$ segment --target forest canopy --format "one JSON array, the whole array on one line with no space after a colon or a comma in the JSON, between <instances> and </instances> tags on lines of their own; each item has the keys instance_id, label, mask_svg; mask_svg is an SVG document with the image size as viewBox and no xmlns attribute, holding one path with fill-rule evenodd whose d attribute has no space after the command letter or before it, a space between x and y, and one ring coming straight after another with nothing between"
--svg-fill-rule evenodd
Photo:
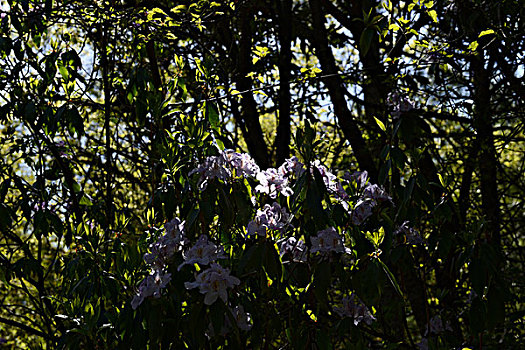
<instances>
[{"instance_id":1,"label":"forest canopy","mask_svg":"<svg viewBox=\"0 0 525 350\"><path fill-rule=\"evenodd\" d=\"M525 125L524 53L525 9L520 1L389 1L363 0L105 1L1 0L0 15L0 347L41 349L177 349L181 348L386 349L514 349L524 337Z\"/></svg>"}]
</instances>

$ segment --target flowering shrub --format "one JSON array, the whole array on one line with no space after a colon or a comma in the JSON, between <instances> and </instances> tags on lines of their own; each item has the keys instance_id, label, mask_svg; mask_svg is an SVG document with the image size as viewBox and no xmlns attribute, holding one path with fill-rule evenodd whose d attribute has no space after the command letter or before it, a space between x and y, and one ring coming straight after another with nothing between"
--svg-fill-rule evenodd
<instances>
[{"instance_id":1,"label":"flowering shrub","mask_svg":"<svg viewBox=\"0 0 525 350\"><path fill-rule=\"evenodd\" d=\"M188 173L190 184L187 197L194 201L184 217L176 217L164 225L164 232L150 244L144 259L150 271L136 289L130 306L143 314L154 300L160 298L174 307L182 321L179 341L199 348L205 343L241 347L251 344L274 346L286 343L298 348L314 343L345 344L351 337L369 345L377 321L390 322L389 310L383 308L382 297L387 293L398 302L402 301L402 292L392 272L380 256L387 236L389 248L395 243L411 245L424 243L420 235L406 222L397 225L387 214L396 207L390 195L378 185L370 183L367 172L346 173L340 178L317 160L289 158L280 167L261 170L248 154L226 150L207 157Z\"/></svg>"}]
</instances>

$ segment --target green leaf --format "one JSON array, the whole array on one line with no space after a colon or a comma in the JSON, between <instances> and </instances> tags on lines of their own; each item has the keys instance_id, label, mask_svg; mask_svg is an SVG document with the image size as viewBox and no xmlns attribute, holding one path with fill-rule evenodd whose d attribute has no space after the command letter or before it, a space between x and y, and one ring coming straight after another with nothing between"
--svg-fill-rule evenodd
<instances>
[{"instance_id":1,"label":"green leaf","mask_svg":"<svg viewBox=\"0 0 525 350\"><path fill-rule=\"evenodd\" d=\"M211 126L216 129L219 125L219 115L215 105L214 104L209 102L205 102L206 108L206 113Z\"/></svg>"},{"instance_id":2,"label":"green leaf","mask_svg":"<svg viewBox=\"0 0 525 350\"><path fill-rule=\"evenodd\" d=\"M62 62L62 61L59 60L57 63L59 70L60 73L63 78L66 82L69 80L69 73L67 67L64 66Z\"/></svg>"},{"instance_id":3,"label":"green leaf","mask_svg":"<svg viewBox=\"0 0 525 350\"><path fill-rule=\"evenodd\" d=\"M446 188L446 186L442 176L439 172L438 175L437 173L441 186L444 188Z\"/></svg>"},{"instance_id":4,"label":"green leaf","mask_svg":"<svg viewBox=\"0 0 525 350\"><path fill-rule=\"evenodd\" d=\"M92 206L93 204L89 198L85 195L83 195L79 202L80 205Z\"/></svg>"},{"instance_id":5,"label":"green leaf","mask_svg":"<svg viewBox=\"0 0 525 350\"><path fill-rule=\"evenodd\" d=\"M374 118L376 122L380 129L384 132L386 132L386 128L383 122L376 117L374 115Z\"/></svg>"},{"instance_id":6,"label":"green leaf","mask_svg":"<svg viewBox=\"0 0 525 350\"><path fill-rule=\"evenodd\" d=\"M478 297L473 300L469 314L470 326L472 333L477 334L482 332L485 330L487 315L487 311L485 303Z\"/></svg>"},{"instance_id":7,"label":"green leaf","mask_svg":"<svg viewBox=\"0 0 525 350\"><path fill-rule=\"evenodd\" d=\"M5 205L4 204L0 204L0 228L5 229L11 226L12 220L11 210Z\"/></svg>"},{"instance_id":8,"label":"green leaf","mask_svg":"<svg viewBox=\"0 0 525 350\"><path fill-rule=\"evenodd\" d=\"M383 270L387 276L389 280L398 294L402 297L403 297L403 294L400 287L391 271L389 269L386 265L381 259L377 258L377 260L381 266Z\"/></svg>"},{"instance_id":9,"label":"green leaf","mask_svg":"<svg viewBox=\"0 0 525 350\"><path fill-rule=\"evenodd\" d=\"M68 126L68 130L71 134L76 133L78 137L84 135L84 128L83 119L78 110L76 106L69 106L64 112L63 116L67 122Z\"/></svg>"},{"instance_id":10,"label":"green leaf","mask_svg":"<svg viewBox=\"0 0 525 350\"><path fill-rule=\"evenodd\" d=\"M372 43L372 41L374 37L374 30L371 28L365 28L361 35L359 43L360 45L360 50L362 55L365 56L368 52Z\"/></svg>"},{"instance_id":11,"label":"green leaf","mask_svg":"<svg viewBox=\"0 0 525 350\"><path fill-rule=\"evenodd\" d=\"M467 48L467 50L475 51L479 45L480 44L476 41L472 41L474 42L471 42Z\"/></svg>"},{"instance_id":12,"label":"green leaf","mask_svg":"<svg viewBox=\"0 0 525 350\"><path fill-rule=\"evenodd\" d=\"M316 339L316 343L317 347L321 350L329 350L333 349L333 347L329 336L329 332L319 329L317 332Z\"/></svg>"},{"instance_id":13,"label":"green leaf","mask_svg":"<svg viewBox=\"0 0 525 350\"><path fill-rule=\"evenodd\" d=\"M314 274L313 287L314 285L314 292L319 302L321 302L324 306L328 306L328 300L327 296L328 292L331 282L331 267L329 261L322 261L316 268Z\"/></svg>"},{"instance_id":14,"label":"green leaf","mask_svg":"<svg viewBox=\"0 0 525 350\"><path fill-rule=\"evenodd\" d=\"M495 31L491 29L487 30L485 30L480 33L478 37L478 38L486 35L493 34L495 33Z\"/></svg>"},{"instance_id":15,"label":"green leaf","mask_svg":"<svg viewBox=\"0 0 525 350\"><path fill-rule=\"evenodd\" d=\"M279 281L281 278L282 270L282 266L279 254L276 250L274 245L271 241L267 241L264 252L264 264L265 270L269 277L274 281Z\"/></svg>"},{"instance_id":16,"label":"green leaf","mask_svg":"<svg viewBox=\"0 0 525 350\"><path fill-rule=\"evenodd\" d=\"M377 231L372 232L367 231L364 236L373 244L376 249L378 249L380 245L383 241L385 236L385 232L384 227L382 227Z\"/></svg>"},{"instance_id":17,"label":"green leaf","mask_svg":"<svg viewBox=\"0 0 525 350\"><path fill-rule=\"evenodd\" d=\"M428 15L432 18L433 22L438 22L437 17L437 12L434 10L430 10L429 12L428 10Z\"/></svg>"},{"instance_id":18,"label":"green leaf","mask_svg":"<svg viewBox=\"0 0 525 350\"><path fill-rule=\"evenodd\" d=\"M391 159L388 159L383 165L380 169L379 175L378 178L380 184L383 185L385 182L390 170L391 166Z\"/></svg>"}]
</instances>

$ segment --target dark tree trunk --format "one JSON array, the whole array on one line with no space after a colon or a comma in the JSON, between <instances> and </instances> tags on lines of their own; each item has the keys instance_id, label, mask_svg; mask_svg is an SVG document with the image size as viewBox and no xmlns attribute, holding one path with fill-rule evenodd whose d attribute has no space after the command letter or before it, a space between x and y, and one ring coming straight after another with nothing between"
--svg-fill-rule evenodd
<instances>
[{"instance_id":1,"label":"dark tree trunk","mask_svg":"<svg viewBox=\"0 0 525 350\"><path fill-rule=\"evenodd\" d=\"M291 108L291 97L290 88L291 68L292 54L291 50L292 30L292 0L282 0L279 4L279 9L278 13L279 21L279 40L280 44L279 63L280 84L279 87L279 110L277 132L274 147L276 151L276 156L275 160L278 167L289 155L290 150L291 128L291 118L290 114Z\"/></svg>"},{"instance_id":2,"label":"dark tree trunk","mask_svg":"<svg viewBox=\"0 0 525 350\"><path fill-rule=\"evenodd\" d=\"M270 164L268 153L268 148L264 139L263 133L258 114L256 101L251 93L244 93L241 102L241 124L244 125L241 129L249 151L261 168L268 168ZM240 17L240 32L239 53L237 62L238 66L238 71L235 79L238 89L242 91L252 90L252 85L251 78L246 75L252 71L252 59L251 55L252 45L252 21L253 21L249 7L245 7L244 12Z\"/></svg>"},{"instance_id":3,"label":"dark tree trunk","mask_svg":"<svg viewBox=\"0 0 525 350\"><path fill-rule=\"evenodd\" d=\"M473 124L476 130L479 147L479 155L478 162L479 174L481 182L482 210L487 222L485 229L486 239L497 247L500 247L500 219L499 196L497 186L497 173L498 163L494 140L491 110L490 76L486 68L485 70L484 50L478 50L477 54L472 57L471 62L474 90L473 98L475 106Z\"/></svg>"},{"instance_id":4,"label":"dark tree trunk","mask_svg":"<svg viewBox=\"0 0 525 350\"><path fill-rule=\"evenodd\" d=\"M349 141L358 163L363 170L367 170L373 181L377 181L377 170L370 152L366 144L362 134L348 107L345 97L345 88L336 65L335 59L328 43L328 34L325 25L324 13L321 7L320 0L309 0L312 16L313 31L312 38L316 50L316 54L321 64L324 74L329 76L324 79L325 86L326 85L334 107L334 111L346 139Z\"/></svg>"}]
</instances>

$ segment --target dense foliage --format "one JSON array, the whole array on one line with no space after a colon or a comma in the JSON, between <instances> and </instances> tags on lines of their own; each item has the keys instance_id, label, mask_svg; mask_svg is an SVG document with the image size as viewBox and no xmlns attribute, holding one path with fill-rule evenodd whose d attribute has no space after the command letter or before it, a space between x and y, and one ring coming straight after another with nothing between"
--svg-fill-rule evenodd
<instances>
[{"instance_id":1,"label":"dense foliage","mask_svg":"<svg viewBox=\"0 0 525 350\"><path fill-rule=\"evenodd\" d=\"M523 324L524 201L524 7L517 1L238 0L234 1L7 1L0 1L0 344L14 348L357 348L516 348L525 332Z\"/></svg>"}]
</instances>

